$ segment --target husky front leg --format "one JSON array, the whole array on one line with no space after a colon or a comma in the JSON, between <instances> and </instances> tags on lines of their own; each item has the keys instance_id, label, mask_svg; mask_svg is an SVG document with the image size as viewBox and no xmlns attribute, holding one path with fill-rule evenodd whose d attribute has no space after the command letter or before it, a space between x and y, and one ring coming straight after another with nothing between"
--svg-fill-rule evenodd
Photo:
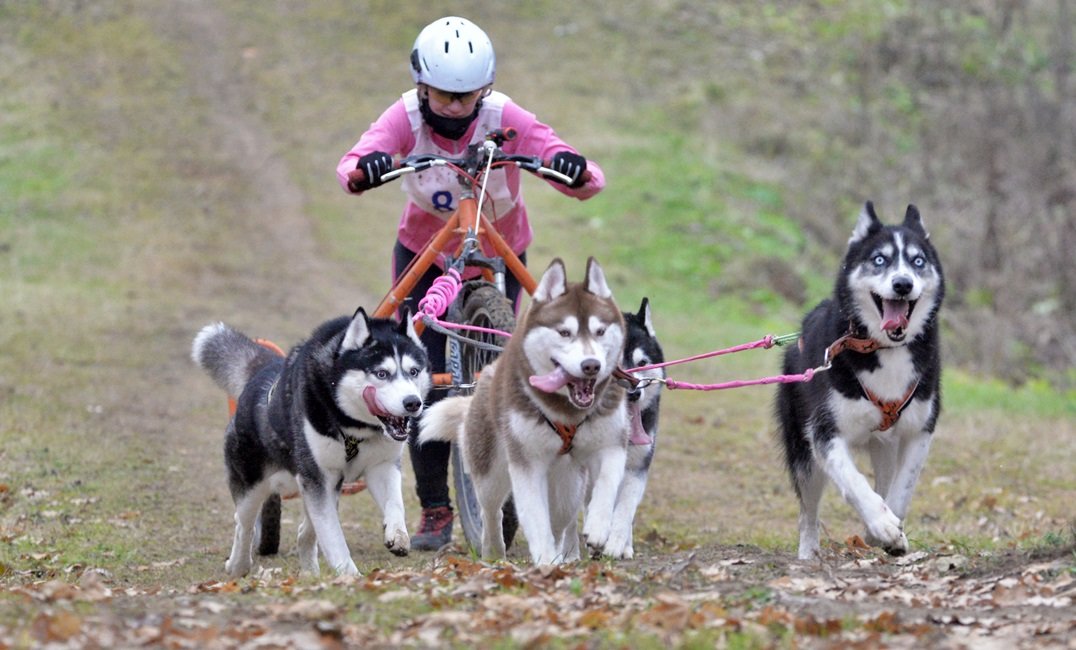
<instances>
[{"instance_id":1,"label":"husky front leg","mask_svg":"<svg viewBox=\"0 0 1076 650\"><path fill-rule=\"evenodd\" d=\"M892 437L879 438L875 437L868 442L868 448L875 479L875 491L888 502L888 496L898 465L899 442Z\"/></svg>"},{"instance_id":2,"label":"husky front leg","mask_svg":"<svg viewBox=\"0 0 1076 650\"><path fill-rule=\"evenodd\" d=\"M563 561L557 550L551 523L549 501L549 467L547 463L533 462L529 465L511 464L510 469L512 492L519 522L528 543L532 560L535 565L545 565L558 564Z\"/></svg>"},{"instance_id":3,"label":"husky front leg","mask_svg":"<svg viewBox=\"0 0 1076 650\"><path fill-rule=\"evenodd\" d=\"M367 488L371 496L382 512L383 518L384 544L396 556L407 556L410 549L410 539L405 525L401 480L401 471L397 462L383 462L368 468L365 473Z\"/></svg>"},{"instance_id":4,"label":"husky front leg","mask_svg":"<svg viewBox=\"0 0 1076 650\"><path fill-rule=\"evenodd\" d=\"M329 484L336 485L340 483L340 476L330 477L322 476L319 481L303 477L299 480L300 491L310 520L316 533L318 546L330 567L340 575L358 575L358 570L351 557L341 526L337 509L339 494L337 490L328 488Z\"/></svg>"},{"instance_id":5,"label":"husky front leg","mask_svg":"<svg viewBox=\"0 0 1076 650\"><path fill-rule=\"evenodd\" d=\"M317 544L317 535L304 498L302 500L303 518L298 528L297 547L301 571L315 575L320 572Z\"/></svg>"},{"instance_id":6,"label":"husky front leg","mask_svg":"<svg viewBox=\"0 0 1076 650\"><path fill-rule=\"evenodd\" d=\"M897 468L886 497L886 502L895 514L903 521L907 514L914 491L927 458L934 435L928 431L919 431L902 439L897 456Z\"/></svg>"},{"instance_id":7,"label":"husky front leg","mask_svg":"<svg viewBox=\"0 0 1076 650\"><path fill-rule=\"evenodd\" d=\"M585 482L585 472L573 461L567 457L561 457L556 461L551 469L549 484L550 494L550 518L559 557L567 563L580 560L580 548L578 528L578 520L584 500Z\"/></svg>"},{"instance_id":8,"label":"husky front leg","mask_svg":"<svg viewBox=\"0 0 1076 650\"><path fill-rule=\"evenodd\" d=\"M605 553L611 557L621 559L633 559L633 526L634 518L645 491L648 475L646 468L639 470L626 470L617 498L614 510L610 535L605 547Z\"/></svg>"},{"instance_id":9,"label":"husky front leg","mask_svg":"<svg viewBox=\"0 0 1076 650\"><path fill-rule=\"evenodd\" d=\"M610 535L612 520L617 494L624 475L626 458L626 450L622 447L605 447L595 451L588 470L592 481L592 490L584 517L583 536L586 544L591 550L592 555L598 556L603 552Z\"/></svg>"},{"instance_id":10,"label":"husky front leg","mask_svg":"<svg viewBox=\"0 0 1076 650\"><path fill-rule=\"evenodd\" d=\"M902 555L907 551L908 543L902 529L902 521L886 503L884 499L871 488L865 476L857 469L847 444L843 438L835 436L826 443L821 450L816 450L821 456L821 463L826 473L835 484L843 497L856 511L865 525L868 539L872 544L879 545L892 555Z\"/></svg>"}]
</instances>

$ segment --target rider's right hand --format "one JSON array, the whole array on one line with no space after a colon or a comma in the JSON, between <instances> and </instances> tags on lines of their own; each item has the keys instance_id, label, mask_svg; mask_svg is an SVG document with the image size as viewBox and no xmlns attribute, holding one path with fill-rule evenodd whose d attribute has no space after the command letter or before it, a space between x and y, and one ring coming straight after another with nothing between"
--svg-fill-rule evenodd
<instances>
[{"instance_id":1,"label":"rider's right hand","mask_svg":"<svg viewBox=\"0 0 1076 650\"><path fill-rule=\"evenodd\" d=\"M380 186L382 182L382 175L394 168L393 158L385 152L375 151L360 157L354 172L349 173L348 188L353 192L358 192Z\"/></svg>"}]
</instances>

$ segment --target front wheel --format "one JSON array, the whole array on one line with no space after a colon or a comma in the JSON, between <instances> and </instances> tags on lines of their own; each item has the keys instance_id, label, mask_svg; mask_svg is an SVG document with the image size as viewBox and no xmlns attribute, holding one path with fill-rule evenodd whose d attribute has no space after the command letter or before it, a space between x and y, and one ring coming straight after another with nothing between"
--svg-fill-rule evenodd
<instances>
[{"instance_id":1,"label":"front wheel","mask_svg":"<svg viewBox=\"0 0 1076 650\"><path fill-rule=\"evenodd\" d=\"M512 333L515 326L515 315L511 302L492 285L484 282L476 282L465 288L460 322L472 326ZM471 548L481 553L482 529L481 510L469 474L465 471L460 448L454 444L451 454L459 520L466 539ZM466 343L452 343L458 347L459 366L456 378L461 386L459 394L465 395L473 393L473 385L482 369L498 357L498 352ZM513 502L509 499L502 510L502 528L506 548L510 547L519 525ZM462 331L462 335L473 340L500 347L507 343L507 338L484 332Z\"/></svg>"}]
</instances>

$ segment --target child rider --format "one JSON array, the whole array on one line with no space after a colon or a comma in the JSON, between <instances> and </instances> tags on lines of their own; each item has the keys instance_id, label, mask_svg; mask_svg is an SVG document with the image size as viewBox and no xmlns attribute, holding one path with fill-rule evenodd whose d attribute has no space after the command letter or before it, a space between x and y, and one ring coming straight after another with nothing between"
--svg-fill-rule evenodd
<instances>
[{"instance_id":1,"label":"child rider","mask_svg":"<svg viewBox=\"0 0 1076 650\"><path fill-rule=\"evenodd\" d=\"M394 168L394 157L428 153L457 157L493 129L513 127L518 135L500 147L507 153L541 157L552 168L573 179L568 185L549 181L559 192L583 201L600 192L606 183L601 169L559 138L553 129L501 93L491 89L495 76L495 56L491 41L482 29L462 17L443 17L424 28L417 37L410 55L410 71L416 86L387 108L342 158L337 167L337 177L344 190L357 195L382 184L381 175ZM408 197L400 222L393 255L393 278L397 278L458 205L459 185L454 172L441 167L403 176L402 187ZM422 514L411 548L434 551L451 542L453 513L448 490L449 443L433 442L418 446L413 441L409 448ZM525 250L532 240L532 231L520 188L521 173L517 167L509 166L494 170L489 177L484 212L515 253L526 263ZM445 337L428 328L421 334L434 372L445 372ZM442 270L432 267L407 299L412 313ZM520 284L509 272L506 279L508 297L518 308ZM427 402L442 398L445 392L434 390Z\"/></svg>"}]
</instances>

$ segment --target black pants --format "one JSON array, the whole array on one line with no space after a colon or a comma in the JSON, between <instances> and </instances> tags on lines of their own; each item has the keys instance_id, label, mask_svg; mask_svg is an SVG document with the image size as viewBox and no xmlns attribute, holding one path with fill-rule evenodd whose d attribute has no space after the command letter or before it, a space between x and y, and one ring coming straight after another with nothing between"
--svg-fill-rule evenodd
<instances>
[{"instance_id":1,"label":"black pants","mask_svg":"<svg viewBox=\"0 0 1076 650\"><path fill-rule=\"evenodd\" d=\"M429 442L420 446L416 444L417 427L412 427L409 449L411 461L416 480L416 492L422 509L449 505L448 469L451 445L445 442ZM426 348L432 372L446 372L446 337L430 329L425 329L420 337ZM433 266L428 270L405 300L405 304L413 314L418 312L418 302L424 297L435 280L443 274L440 268ZM394 279L400 277L416 254L397 241L393 252ZM517 307L521 286L518 280L508 271L505 282L507 298ZM433 388L425 400L428 406L445 397L448 392L442 389ZM526 252L519 254L521 262L526 263Z\"/></svg>"}]
</instances>

